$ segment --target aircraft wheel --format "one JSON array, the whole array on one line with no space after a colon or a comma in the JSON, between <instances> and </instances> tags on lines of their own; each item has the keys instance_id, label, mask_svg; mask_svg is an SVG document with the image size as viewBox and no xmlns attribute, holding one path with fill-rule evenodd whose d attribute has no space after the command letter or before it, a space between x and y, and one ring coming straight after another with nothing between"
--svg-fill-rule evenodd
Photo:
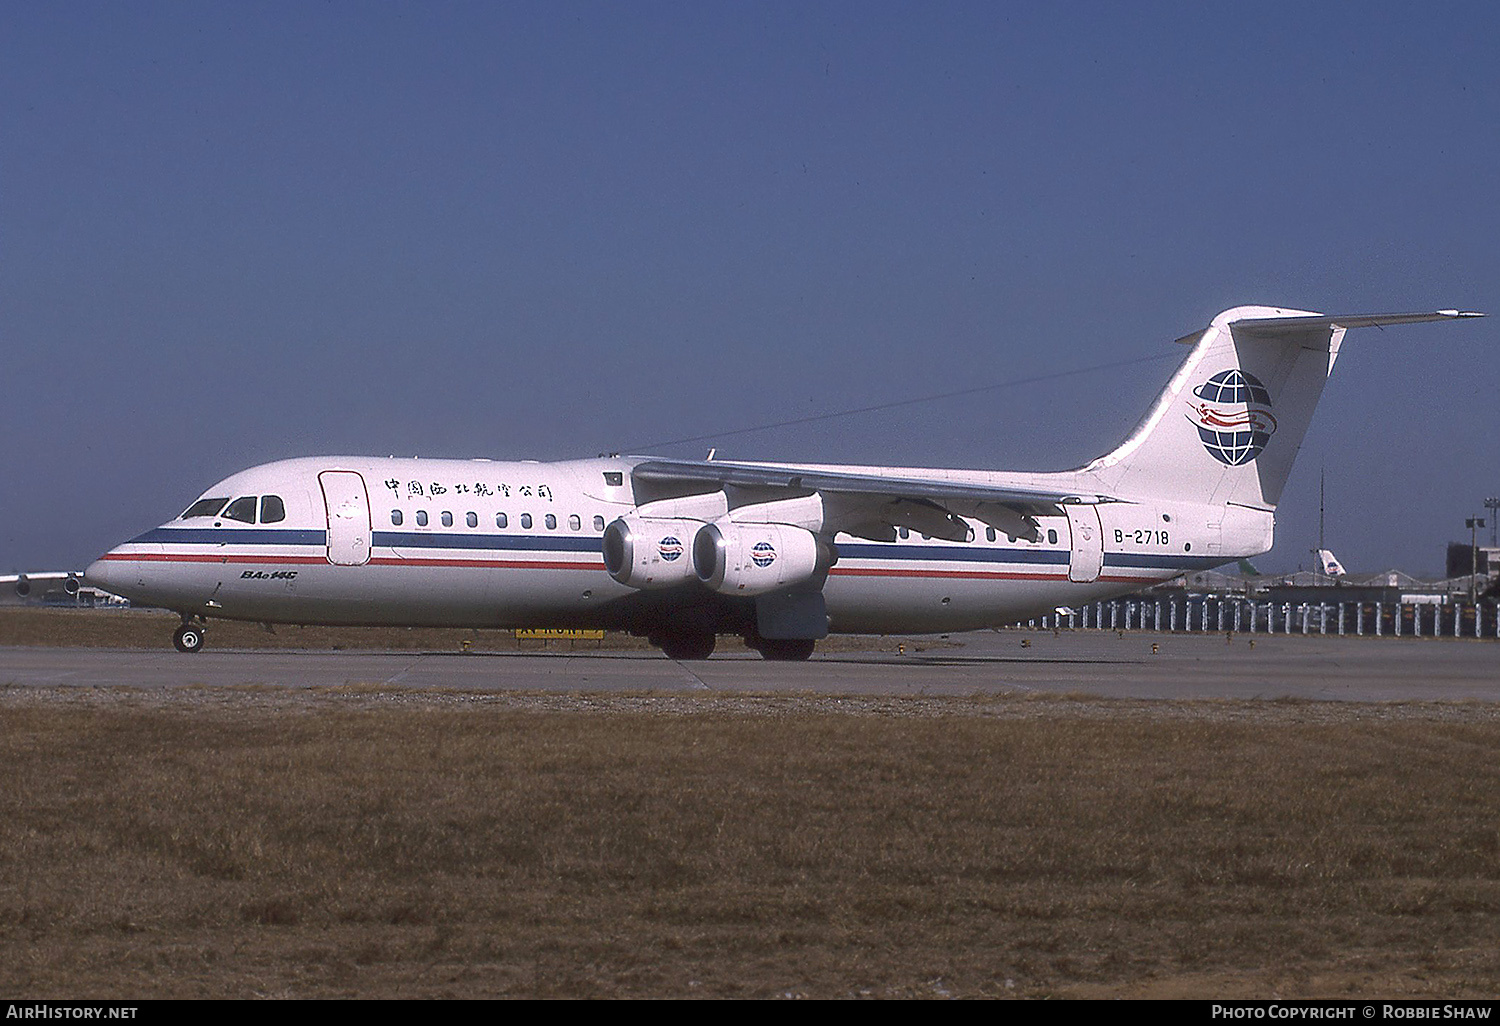
<instances>
[{"instance_id":1,"label":"aircraft wheel","mask_svg":"<svg viewBox=\"0 0 1500 1026\"><path fill-rule=\"evenodd\" d=\"M173 640L174 647L180 652L189 653L197 652L202 648L204 637L201 629L185 623L174 633Z\"/></svg>"},{"instance_id":2,"label":"aircraft wheel","mask_svg":"<svg viewBox=\"0 0 1500 1026\"><path fill-rule=\"evenodd\" d=\"M761 639L758 648L764 659L772 661L805 661L814 653L816 643L813 639Z\"/></svg>"},{"instance_id":3,"label":"aircraft wheel","mask_svg":"<svg viewBox=\"0 0 1500 1026\"><path fill-rule=\"evenodd\" d=\"M689 634L691 635L664 636L657 639L664 654L669 658L676 660L702 660L711 657L716 645L716 636L712 634Z\"/></svg>"}]
</instances>

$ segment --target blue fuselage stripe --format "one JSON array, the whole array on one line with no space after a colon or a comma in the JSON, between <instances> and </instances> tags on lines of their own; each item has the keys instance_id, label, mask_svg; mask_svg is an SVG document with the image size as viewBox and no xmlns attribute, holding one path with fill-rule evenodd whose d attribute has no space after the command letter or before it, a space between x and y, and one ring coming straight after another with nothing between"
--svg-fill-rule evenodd
<instances>
[{"instance_id":1,"label":"blue fuselage stripe","mask_svg":"<svg viewBox=\"0 0 1500 1026\"><path fill-rule=\"evenodd\" d=\"M878 543L843 543L837 547L841 558L903 562L932 562L1067 566L1071 555L1066 549L1025 549ZM387 548L586 553L600 553L602 540L597 536L511 535L374 531L372 545ZM133 539L131 543L154 543L204 545L326 546L326 531L252 527L248 528L155 528ZM1104 565L1114 569L1190 571L1206 569L1226 563L1225 557L1130 553L1108 553Z\"/></svg>"},{"instance_id":2,"label":"blue fuselage stripe","mask_svg":"<svg viewBox=\"0 0 1500 1026\"><path fill-rule=\"evenodd\" d=\"M1065 565L1069 562L1069 553L1065 550L1017 549L927 546L919 545L842 543L837 546L840 558L917 560L930 561L1014 563Z\"/></svg>"},{"instance_id":3,"label":"blue fuselage stripe","mask_svg":"<svg viewBox=\"0 0 1500 1026\"><path fill-rule=\"evenodd\" d=\"M373 545L381 547L533 551L552 551L598 553L602 551L602 540L598 537L448 534L434 533L412 533L377 531L373 534Z\"/></svg>"},{"instance_id":4,"label":"blue fuselage stripe","mask_svg":"<svg viewBox=\"0 0 1500 1026\"><path fill-rule=\"evenodd\" d=\"M326 532L322 530L305 530L253 527L249 528L157 528L150 530L131 540L129 544L146 543L187 544L287 545L313 545L322 546L326 544Z\"/></svg>"}]
</instances>

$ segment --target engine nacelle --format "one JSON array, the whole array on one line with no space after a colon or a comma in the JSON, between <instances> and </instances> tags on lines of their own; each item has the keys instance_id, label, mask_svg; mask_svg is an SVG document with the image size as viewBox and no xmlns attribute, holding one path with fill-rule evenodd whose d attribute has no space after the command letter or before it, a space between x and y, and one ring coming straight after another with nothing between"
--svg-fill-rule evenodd
<instances>
[{"instance_id":1,"label":"engine nacelle","mask_svg":"<svg viewBox=\"0 0 1500 1026\"><path fill-rule=\"evenodd\" d=\"M619 583L638 589L662 588L684 583L693 579L693 566L689 548L696 533L703 525L702 521L687 519L645 518L629 515L615 520L605 529L602 544L605 566L611 577Z\"/></svg>"},{"instance_id":2,"label":"engine nacelle","mask_svg":"<svg viewBox=\"0 0 1500 1026\"><path fill-rule=\"evenodd\" d=\"M721 593L750 596L759 595L806 581L832 564L834 557L833 547L806 529L784 524L740 524L721 522L703 526L694 537L692 556L693 568L698 578L708 587Z\"/></svg>"}]
</instances>

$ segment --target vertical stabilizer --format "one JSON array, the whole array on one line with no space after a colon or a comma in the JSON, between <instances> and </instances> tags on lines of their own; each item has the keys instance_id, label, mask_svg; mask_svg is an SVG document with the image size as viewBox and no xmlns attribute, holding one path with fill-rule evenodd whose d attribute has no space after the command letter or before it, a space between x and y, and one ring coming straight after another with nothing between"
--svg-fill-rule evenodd
<instances>
[{"instance_id":1,"label":"vertical stabilizer","mask_svg":"<svg viewBox=\"0 0 1500 1026\"><path fill-rule=\"evenodd\" d=\"M1144 497L1238 505L1270 511L1276 507L1348 327L1444 320L1476 316L1454 310L1433 313L1332 316L1271 307L1245 306L1223 312L1198 336L1191 352L1139 426L1118 448L1082 469L1100 481L1100 490L1124 497Z\"/></svg>"},{"instance_id":2,"label":"vertical stabilizer","mask_svg":"<svg viewBox=\"0 0 1500 1026\"><path fill-rule=\"evenodd\" d=\"M1329 549L1318 549L1317 553L1321 573L1326 576L1333 577L1341 577L1346 576L1347 572L1343 566Z\"/></svg>"}]
</instances>

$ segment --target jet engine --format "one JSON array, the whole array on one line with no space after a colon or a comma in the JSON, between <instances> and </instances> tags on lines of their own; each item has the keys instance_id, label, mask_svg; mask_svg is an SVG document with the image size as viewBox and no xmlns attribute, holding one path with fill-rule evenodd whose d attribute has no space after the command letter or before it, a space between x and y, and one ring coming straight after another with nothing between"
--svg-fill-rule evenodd
<instances>
[{"instance_id":1,"label":"jet engine","mask_svg":"<svg viewBox=\"0 0 1500 1026\"><path fill-rule=\"evenodd\" d=\"M611 577L619 583L638 589L664 588L690 581L693 577L693 562L688 550L696 533L703 525L703 521L688 519L645 518L627 515L610 522L603 535L602 547L605 566Z\"/></svg>"},{"instance_id":2,"label":"jet engine","mask_svg":"<svg viewBox=\"0 0 1500 1026\"><path fill-rule=\"evenodd\" d=\"M750 596L758 595L798 584L827 569L836 560L832 545L806 529L784 524L739 524L723 521L701 527L694 538L692 554L693 568L698 578L708 587L721 593Z\"/></svg>"}]
</instances>

